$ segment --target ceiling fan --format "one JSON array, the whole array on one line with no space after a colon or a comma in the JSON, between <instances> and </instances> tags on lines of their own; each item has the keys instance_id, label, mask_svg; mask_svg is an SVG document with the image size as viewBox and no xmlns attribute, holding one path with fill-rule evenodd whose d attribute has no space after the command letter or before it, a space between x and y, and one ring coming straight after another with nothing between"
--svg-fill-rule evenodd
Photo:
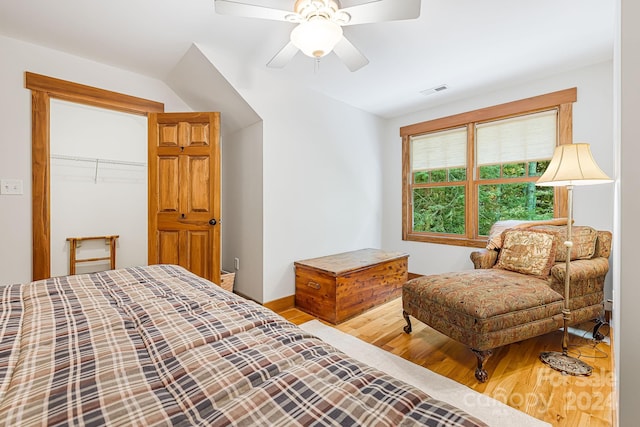
<instances>
[{"instance_id":1,"label":"ceiling fan","mask_svg":"<svg viewBox=\"0 0 640 427\"><path fill-rule=\"evenodd\" d=\"M267 67L282 68L296 55L299 50L308 56L318 60L332 51L340 58L350 71L355 71L368 64L368 60L343 34L342 26L418 18L420 14L421 0L376 0L354 6L341 9L339 0L296 0L292 11L278 9L230 0L214 0L215 11L220 14L224 14L289 22L297 24L290 34L290 41L268 62Z\"/></svg>"}]
</instances>

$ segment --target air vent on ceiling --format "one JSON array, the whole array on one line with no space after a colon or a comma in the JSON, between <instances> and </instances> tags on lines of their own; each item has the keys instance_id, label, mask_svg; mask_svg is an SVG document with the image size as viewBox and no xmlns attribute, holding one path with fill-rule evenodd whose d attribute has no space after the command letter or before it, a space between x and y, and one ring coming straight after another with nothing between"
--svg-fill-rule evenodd
<instances>
[{"instance_id":1,"label":"air vent on ceiling","mask_svg":"<svg viewBox=\"0 0 640 427\"><path fill-rule=\"evenodd\" d=\"M443 84L427 89L426 89L420 92L421 94L426 96L439 92L446 90L449 87L445 84Z\"/></svg>"}]
</instances>

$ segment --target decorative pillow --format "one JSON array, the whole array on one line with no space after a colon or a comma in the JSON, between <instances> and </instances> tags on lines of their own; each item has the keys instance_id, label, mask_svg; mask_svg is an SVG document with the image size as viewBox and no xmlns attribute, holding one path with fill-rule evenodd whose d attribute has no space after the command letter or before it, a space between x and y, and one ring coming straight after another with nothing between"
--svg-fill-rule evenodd
<instances>
[{"instance_id":1,"label":"decorative pillow","mask_svg":"<svg viewBox=\"0 0 640 427\"><path fill-rule=\"evenodd\" d=\"M556 242L555 235L546 231L523 229L510 229L503 232L502 245L495 268L513 271L534 276L548 276L551 268L553 266L556 254Z\"/></svg>"},{"instance_id":2,"label":"decorative pillow","mask_svg":"<svg viewBox=\"0 0 640 427\"><path fill-rule=\"evenodd\" d=\"M597 230L588 226L572 226L572 240L573 244L570 260L583 259L588 259L592 258L595 252L598 235ZM563 226L553 227L555 226L536 226L532 229L548 231L554 233L557 247L555 259L556 262L562 262L566 261L566 247L564 243L567 238L567 227Z\"/></svg>"},{"instance_id":3,"label":"decorative pillow","mask_svg":"<svg viewBox=\"0 0 640 427\"><path fill-rule=\"evenodd\" d=\"M567 225L567 218L555 218L557 219L543 220L534 220L530 221L522 220L504 220L495 222L490 229L488 241L486 248L490 250L493 249L500 249L502 246L502 235L505 230L513 228L526 228L541 225Z\"/></svg>"}]
</instances>

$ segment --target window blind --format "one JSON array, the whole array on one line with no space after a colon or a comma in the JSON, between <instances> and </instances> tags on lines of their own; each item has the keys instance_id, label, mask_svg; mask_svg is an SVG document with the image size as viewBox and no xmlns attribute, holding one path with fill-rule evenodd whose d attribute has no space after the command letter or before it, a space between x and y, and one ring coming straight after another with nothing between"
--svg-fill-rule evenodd
<instances>
[{"instance_id":1,"label":"window blind","mask_svg":"<svg viewBox=\"0 0 640 427\"><path fill-rule=\"evenodd\" d=\"M485 165L529 161L545 159L550 159L556 146L557 136L557 109L520 116L476 125L476 158L477 165Z\"/></svg>"},{"instance_id":2,"label":"window blind","mask_svg":"<svg viewBox=\"0 0 640 427\"><path fill-rule=\"evenodd\" d=\"M411 162L413 171L466 167L467 132L465 127L415 136L411 136Z\"/></svg>"}]
</instances>

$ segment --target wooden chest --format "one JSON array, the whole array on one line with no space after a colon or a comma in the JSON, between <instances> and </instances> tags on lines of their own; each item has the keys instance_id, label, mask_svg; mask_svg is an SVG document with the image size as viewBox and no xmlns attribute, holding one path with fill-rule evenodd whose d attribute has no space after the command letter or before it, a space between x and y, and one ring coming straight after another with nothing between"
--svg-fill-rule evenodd
<instances>
[{"instance_id":1,"label":"wooden chest","mask_svg":"<svg viewBox=\"0 0 640 427\"><path fill-rule=\"evenodd\" d=\"M403 284L407 281L407 273L408 255L400 252L388 252L376 249L364 249L335 255L294 262L296 282L295 301L296 307L331 323L339 323L383 303L400 296Z\"/></svg>"}]
</instances>

